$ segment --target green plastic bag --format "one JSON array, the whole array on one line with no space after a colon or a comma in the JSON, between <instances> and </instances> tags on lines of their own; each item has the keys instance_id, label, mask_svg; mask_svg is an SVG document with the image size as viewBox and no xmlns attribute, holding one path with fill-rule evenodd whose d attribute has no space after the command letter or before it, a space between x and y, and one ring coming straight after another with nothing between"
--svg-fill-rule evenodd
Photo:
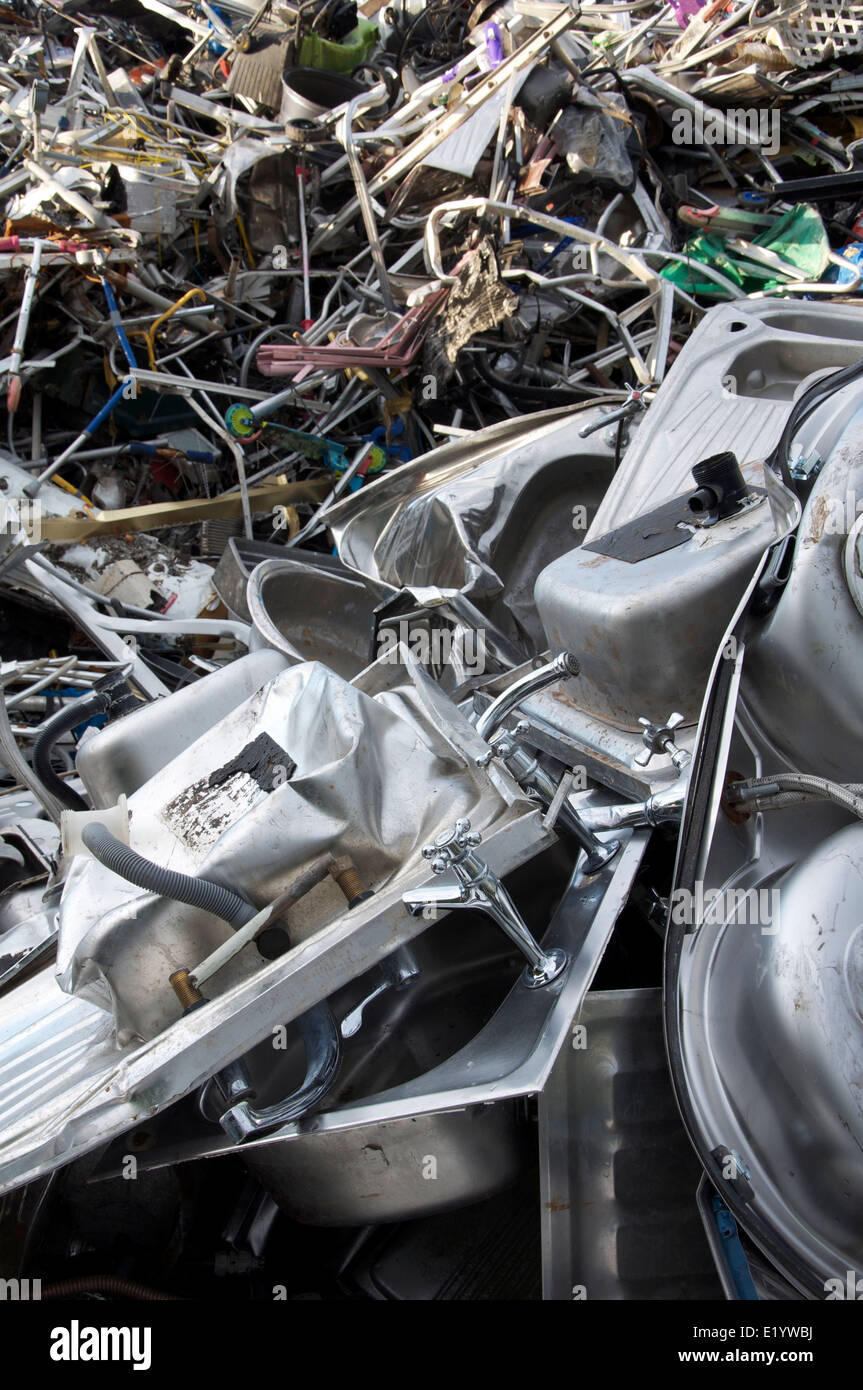
<instances>
[{"instance_id":1,"label":"green plastic bag","mask_svg":"<svg viewBox=\"0 0 863 1390\"><path fill-rule=\"evenodd\" d=\"M727 298L727 292L714 281L698 273L698 263L711 266L746 293L769 292L788 283L788 278L774 268L761 265L729 249L725 238L716 233L698 233L685 243L682 253L688 261L667 264L659 273L691 294L720 299ZM829 265L829 242L819 212L809 204L798 204L778 219L774 226L767 228L751 240L753 245L762 247L780 256L803 272L810 281L819 281Z\"/></svg>"}]
</instances>

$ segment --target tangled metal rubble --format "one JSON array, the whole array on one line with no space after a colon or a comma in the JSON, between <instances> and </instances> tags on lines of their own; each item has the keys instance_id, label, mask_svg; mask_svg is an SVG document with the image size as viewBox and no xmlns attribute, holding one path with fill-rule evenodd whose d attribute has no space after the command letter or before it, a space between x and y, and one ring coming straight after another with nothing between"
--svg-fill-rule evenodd
<instances>
[{"instance_id":1,"label":"tangled metal rubble","mask_svg":"<svg viewBox=\"0 0 863 1390\"><path fill-rule=\"evenodd\" d=\"M830 0L633 0L629 3L218 0L92 0L85 18L71 3L23 0L0 11L0 368L7 420L0 465L0 1236L14 1204L26 1238L0 1245L0 1275L82 1279L85 1293L119 1273L195 1298L226 1276L255 1296L274 1282L282 1229L295 1241L290 1296L567 1298L823 1298L862 1267L863 938L854 911L863 870L861 424L863 420L863 21ZM196 1173L195 1241L164 1254ZM656 1180L646 1193L620 1158L647 1151ZM486 1274L471 1273L476 1243L489 1252Z\"/></svg>"}]
</instances>

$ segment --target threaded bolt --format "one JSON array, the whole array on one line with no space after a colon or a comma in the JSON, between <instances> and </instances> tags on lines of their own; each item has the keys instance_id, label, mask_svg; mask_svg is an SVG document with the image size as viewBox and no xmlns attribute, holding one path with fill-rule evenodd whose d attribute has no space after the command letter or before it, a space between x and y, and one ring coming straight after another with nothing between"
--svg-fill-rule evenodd
<instances>
[{"instance_id":1,"label":"threaded bolt","mask_svg":"<svg viewBox=\"0 0 863 1390\"><path fill-rule=\"evenodd\" d=\"M192 978L188 969L184 968L176 971L169 976L169 981L183 1009L184 1014L199 1006L207 1001L198 989Z\"/></svg>"},{"instance_id":2,"label":"threaded bolt","mask_svg":"<svg viewBox=\"0 0 863 1390\"><path fill-rule=\"evenodd\" d=\"M330 868L330 872L347 900L349 909L372 896L372 891L365 886L352 860L346 856L335 860Z\"/></svg>"}]
</instances>

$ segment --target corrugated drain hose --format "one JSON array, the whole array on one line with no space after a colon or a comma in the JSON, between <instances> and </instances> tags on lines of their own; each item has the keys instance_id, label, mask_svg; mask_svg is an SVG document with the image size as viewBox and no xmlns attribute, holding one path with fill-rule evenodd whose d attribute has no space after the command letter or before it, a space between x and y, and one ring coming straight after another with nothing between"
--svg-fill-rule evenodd
<instances>
[{"instance_id":1,"label":"corrugated drain hose","mask_svg":"<svg viewBox=\"0 0 863 1390\"><path fill-rule=\"evenodd\" d=\"M159 1291L134 1281L118 1276L81 1276L43 1286L41 1290L41 1300L73 1299L88 1294L99 1294L114 1298L123 1298L141 1301L181 1301L180 1296Z\"/></svg>"},{"instance_id":2,"label":"corrugated drain hose","mask_svg":"<svg viewBox=\"0 0 863 1390\"><path fill-rule=\"evenodd\" d=\"M256 1111L246 1100L226 1111L219 1122L237 1143L255 1132L284 1124L305 1114L319 1103L335 1078L341 1059L340 1033L327 1004L321 1001L296 1020L306 1052L306 1074L298 1090L278 1104ZM214 882L173 871L152 862L125 845L100 824L92 822L82 830L82 842L99 862L128 881L146 890L211 912L237 929L256 916L257 909L238 895Z\"/></svg>"},{"instance_id":3,"label":"corrugated drain hose","mask_svg":"<svg viewBox=\"0 0 863 1390\"><path fill-rule=\"evenodd\" d=\"M237 894L210 880L191 876L168 869L145 858L115 837L103 825L92 823L83 829L81 838L87 848L99 862L128 881L145 890L210 912L226 921L235 929L245 925L259 910Z\"/></svg>"}]
</instances>

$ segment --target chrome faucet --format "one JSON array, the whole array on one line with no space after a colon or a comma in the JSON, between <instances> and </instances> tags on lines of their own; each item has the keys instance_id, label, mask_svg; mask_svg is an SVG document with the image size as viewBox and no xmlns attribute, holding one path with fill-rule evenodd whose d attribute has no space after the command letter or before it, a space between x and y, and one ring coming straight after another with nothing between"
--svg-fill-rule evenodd
<instances>
[{"instance_id":1,"label":"chrome faucet","mask_svg":"<svg viewBox=\"0 0 863 1390\"><path fill-rule=\"evenodd\" d=\"M469 819L458 819L453 829L444 832L422 851L423 857L431 861L431 870L438 875L452 869L457 879L456 883L423 886L404 894L402 899L407 909L415 916L431 907L443 909L474 908L485 912L496 921L527 958L528 964L520 980L528 989L544 986L558 977L567 965L567 954L561 950L543 951L526 925L501 881L474 852L482 838L480 833L471 831Z\"/></svg>"},{"instance_id":2,"label":"chrome faucet","mask_svg":"<svg viewBox=\"0 0 863 1390\"><path fill-rule=\"evenodd\" d=\"M525 674L506 689L483 711L476 723L476 732L487 741L492 733L501 725L505 717L527 697L561 680L579 675L579 663L573 654L564 651L545 664Z\"/></svg>"},{"instance_id":3,"label":"chrome faucet","mask_svg":"<svg viewBox=\"0 0 863 1390\"><path fill-rule=\"evenodd\" d=\"M527 721L519 721L513 730L499 730L488 736L489 749L475 760L481 766L486 768L494 758L498 758L527 794L535 794L547 808L553 803L558 790L553 777L540 763L537 757L526 750L521 741L531 728ZM557 817L567 828L587 855L583 870L588 876L597 873L618 853L621 844L619 840L601 841L585 823L568 798L564 796Z\"/></svg>"},{"instance_id":4,"label":"chrome faucet","mask_svg":"<svg viewBox=\"0 0 863 1390\"><path fill-rule=\"evenodd\" d=\"M397 949L380 964L380 980L356 1007L347 1014L342 1021L340 1028L342 1039L348 1039L358 1033L362 1025L364 1012L371 1002L381 994L391 989L399 991L411 984L420 975L420 968L412 951L409 946L403 945Z\"/></svg>"}]
</instances>

